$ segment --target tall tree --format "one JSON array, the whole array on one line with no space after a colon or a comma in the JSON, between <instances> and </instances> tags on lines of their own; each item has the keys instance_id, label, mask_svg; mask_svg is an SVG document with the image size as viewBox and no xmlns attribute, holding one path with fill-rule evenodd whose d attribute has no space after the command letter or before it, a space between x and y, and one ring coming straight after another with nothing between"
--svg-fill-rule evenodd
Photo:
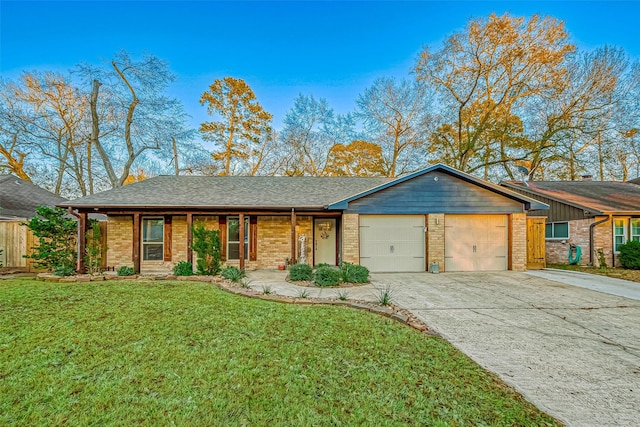
<instances>
[{"instance_id":1,"label":"tall tree","mask_svg":"<svg viewBox=\"0 0 640 427\"><path fill-rule=\"evenodd\" d=\"M310 95L299 94L295 99L292 107L285 116L283 129L280 133L280 144L284 155L282 160L280 173L290 176L323 176L327 174L326 170L330 149L336 144L347 144L356 139L360 139L360 134L355 130L356 126L353 116L349 114L344 115L335 113L324 98L317 99Z\"/></svg>"},{"instance_id":2,"label":"tall tree","mask_svg":"<svg viewBox=\"0 0 640 427\"><path fill-rule=\"evenodd\" d=\"M86 119L88 111L88 98L72 86L68 78L60 74L31 72L22 74L17 83L3 82L1 88L3 109L6 113L0 126L7 140L12 140L9 149L2 147L2 152L16 174L24 175L24 160L27 154L49 162L48 168L53 172L53 191L59 195L66 180L71 179L83 195L87 194L86 178L87 174L87 147L88 135L86 125ZM21 153L16 149L19 144L27 151ZM18 157L12 159L14 151Z\"/></svg>"},{"instance_id":3,"label":"tall tree","mask_svg":"<svg viewBox=\"0 0 640 427\"><path fill-rule=\"evenodd\" d=\"M221 175L232 175L236 170L243 171L242 163L250 158L254 158L260 154L260 143L263 137L271 132L271 125L272 115L266 111L258 102L254 93L244 80L226 76L224 79L216 79L207 92L203 93L200 99L200 103L207 106L209 114L217 117L219 121L206 122L201 124L200 129L204 139L213 142L216 149L212 155L215 161L222 162Z\"/></svg>"},{"instance_id":4,"label":"tall tree","mask_svg":"<svg viewBox=\"0 0 640 427\"><path fill-rule=\"evenodd\" d=\"M194 132L186 125L187 117L181 102L166 95L165 91L176 78L169 70L167 63L154 55L148 54L139 59L133 58L125 50L117 53L109 63L98 67L82 63L76 71L82 78L89 95L91 125L90 144L97 151L102 172L111 187L121 187L134 168L143 168L150 173L157 173L169 170L175 157L173 147L174 139L178 151L184 153L204 153L202 147L192 143Z\"/></svg>"},{"instance_id":5,"label":"tall tree","mask_svg":"<svg viewBox=\"0 0 640 427\"><path fill-rule=\"evenodd\" d=\"M429 123L429 101L426 95L425 87L422 83L405 80L399 82L389 78L380 78L357 99L358 108L357 117L363 120L367 133L367 137L381 146L385 163L385 176L394 177L423 167L425 162L424 156L426 135L426 129Z\"/></svg>"},{"instance_id":6,"label":"tall tree","mask_svg":"<svg viewBox=\"0 0 640 427\"><path fill-rule=\"evenodd\" d=\"M471 20L464 31L453 34L439 51L432 52L427 49L423 51L416 66L416 75L419 80L434 87L437 94L437 103L442 115L441 124L431 142L436 145L432 151L445 154L449 163L460 170L471 171L486 167L486 156L480 155L498 138L497 153L507 153L512 145L518 146L519 138L513 139L509 137L517 111L525 104L558 91L565 87L568 83L563 65L566 56L574 50L574 46L570 44L562 23L553 18L534 15L528 19L513 17L507 14L500 16L493 14L487 18ZM500 157L491 160L493 164L506 163L507 159ZM504 129L504 134L500 135L500 129Z\"/></svg>"},{"instance_id":7,"label":"tall tree","mask_svg":"<svg viewBox=\"0 0 640 427\"><path fill-rule=\"evenodd\" d=\"M338 143L331 147L328 156L326 171L326 175L331 176L356 176L365 177L386 176L387 171L380 146L374 143L360 140L356 140L346 145Z\"/></svg>"}]
</instances>

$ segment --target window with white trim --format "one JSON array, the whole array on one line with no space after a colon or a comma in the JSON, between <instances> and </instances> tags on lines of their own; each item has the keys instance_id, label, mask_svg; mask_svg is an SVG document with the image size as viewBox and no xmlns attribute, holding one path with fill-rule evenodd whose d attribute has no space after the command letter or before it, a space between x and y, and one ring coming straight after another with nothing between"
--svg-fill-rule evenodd
<instances>
[{"instance_id":1,"label":"window with white trim","mask_svg":"<svg viewBox=\"0 0 640 427\"><path fill-rule=\"evenodd\" d=\"M628 239L627 230L627 221L624 219L614 219L614 251L619 253L619 246L626 243Z\"/></svg>"},{"instance_id":2,"label":"window with white trim","mask_svg":"<svg viewBox=\"0 0 640 427\"><path fill-rule=\"evenodd\" d=\"M630 220L631 236L631 240L636 241L640 241L640 218L633 218Z\"/></svg>"},{"instance_id":3,"label":"window with white trim","mask_svg":"<svg viewBox=\"0 0 640 427\"><path fill-rule=\"evenodd\" d=\"M547 223L545 229L545 239L569 239L569 222L555 222L553 223Z\"/></svg>"},{"instance_id":4,"label":"window with white trim","mask_svg":"<svg viewBox=\"0 0 640 427\"><path fill-rule=\"evenodd\" d=\"M163 261L164 257L164 220L161 216L154 218L142 218L142 261Z\"/></svg>"}]
</instances>

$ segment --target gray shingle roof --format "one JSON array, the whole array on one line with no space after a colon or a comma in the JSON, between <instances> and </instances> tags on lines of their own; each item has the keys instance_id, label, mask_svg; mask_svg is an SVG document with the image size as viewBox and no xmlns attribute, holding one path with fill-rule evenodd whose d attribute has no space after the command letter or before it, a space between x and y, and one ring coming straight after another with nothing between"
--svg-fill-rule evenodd
<instances>
[{"instance_id":1,"label":"gray shingle roof","mask_svg":"<svg viewBox=\"0 0 640 427\"><path fill-rule=\"evenodd\" d=\"M15 219L30 218L34 217L38 206L55 206L64 203L66 199L19 178L13 175L0 175L0 218L5 219Z\"/></svg>"},{"instance_id":2,"label":"gray shingle roof","mask_svg":"<svg viewBox=\"0 0 640 427\"><path fill-rule=\"evenodd\" d=\"M322 177L269 177L261 176L253 177L235 176L229 177L207 176L159 176L139 182L77 199L64 204L75 208L158 207L259 208L319 208L388 182L390 178Z\"/></svg>"},{"instance_id":3,"label":"gray shingle roof","mask_svg":"<svg viewBox=\"0 0 640 427\"><path fill-rule=\"evenodd\" d=\"M602 212L640 212L640 186L624 182L604 181L530 181L528 187L521 182L510 181L503 184L509 187L521 189L572 205Z\"/></svg>"}]
</instances>

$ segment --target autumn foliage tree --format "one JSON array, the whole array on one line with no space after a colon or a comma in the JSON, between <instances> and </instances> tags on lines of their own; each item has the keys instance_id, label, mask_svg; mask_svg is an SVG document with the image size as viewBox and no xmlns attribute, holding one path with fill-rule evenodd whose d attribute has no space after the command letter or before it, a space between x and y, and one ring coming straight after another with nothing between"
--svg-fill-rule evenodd
<instances>
[{"instance_id":1,"label":"autumn foliage tree","mask_svg":"<svg viewBox=\"0 0 640 427\"><path fill-rule=\"evenodd\" d=\"M233 175L237 171L242 172L242 162L255 155L260 149L261 138L271 132L271 125L272 115L266 111L258 102L254 93L244 80L231 77L226 77L222 79L216 79L206 92L201 95L200 104L207 105L208 113L220 120L202 123L200 129L204 139L213 142L216 150L212 154L214 160L222 163L221 175Z\"/></svg>"},{"instance_id":2,"label":"autumn foliage tree","mask_svg":"<svg viewBox=\"0 0 640 427\"><path fill-rule=\"evenodd\" d=\"M386 170L381 147L374 143L360 140L356 140L348 144L335 144L329 151L325 173L329 176L355 176L366 177L385 176Z\"/></svg>"},{"instance_id":3,"label":"autumn foliage tree","mask_svg":"<svg viewBox=\"0 0 640 427\"><path fill-rule=\"evenodd\" d=\"M465 30L451 35L440 50L435 52L425 49L422 53L415 69L417 78L435 90L442 121L432 138L432 152L440 154L447 163L461 170L471 172L484 167L487 163L498 164L511 160L510 149L519 146L518 124L515 116L528 104L534 103L543 98L556 96L570 84L563 64L567 57L575 48L569 41L563 24L554 18L534 16L528 19L507 15L498 16L494 14L485 19L477 19L470 21ZM495 151L498 155L486 157L487 150Z\"/></svg>"}]
</instances>

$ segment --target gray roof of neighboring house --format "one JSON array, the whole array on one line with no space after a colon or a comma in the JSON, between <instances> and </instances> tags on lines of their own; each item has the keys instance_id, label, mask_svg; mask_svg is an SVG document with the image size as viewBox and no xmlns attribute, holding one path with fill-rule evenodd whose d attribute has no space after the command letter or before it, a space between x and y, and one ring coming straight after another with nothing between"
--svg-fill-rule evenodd
<instances>
[{"instance_id":1,"label":"gray roof of neighboring house","mask_svg":"<svg viewBox=\"0 0 640 427\"><path fill-rule=\"evenodd\" d=\"M390 178L319 177L225 176L159 176L132 184L76 199L63 205L78 208L95 208L167 207L268 208L321 208L331 203L354 195L388 182Z\"/></svg>"},{"instance_id":2,"label":"gray roof of neighboring house","mask_svg":"<svg viewBox=\"0 0 640 427\"><path fill-rule=\"evenodd\" d=\"M63 203L67 200L60 196L54 194L31 183L23 180L13 175L0 175L0 219L28 219L34 217L36 212L36 208L40 206L48 206L52 207Z\"/></svg>"},{"instance_id":3,"label":"gray roof of neighboring house","mask_svg":"<svg viewBox=\"0 0 640 427\"><path fill-rule=\"evenodd\" d=\"M638 185L640 185L640 177L634 179L627 181L627 182Z\"/></svg>"},{"instance_id":4,"label":"gray roof of neighboring house","mask_svg":"<svg viewBox=\"0 0 640 427\"><path fill-rule=\"evenodd\" d=\"M579 208L600 213L625 213L640 212L640 186L626 182L608 181L529 181L527 185L521 182L510 181L501 183L508 188L519 189Z\"/></svg>"}]
</instances>

